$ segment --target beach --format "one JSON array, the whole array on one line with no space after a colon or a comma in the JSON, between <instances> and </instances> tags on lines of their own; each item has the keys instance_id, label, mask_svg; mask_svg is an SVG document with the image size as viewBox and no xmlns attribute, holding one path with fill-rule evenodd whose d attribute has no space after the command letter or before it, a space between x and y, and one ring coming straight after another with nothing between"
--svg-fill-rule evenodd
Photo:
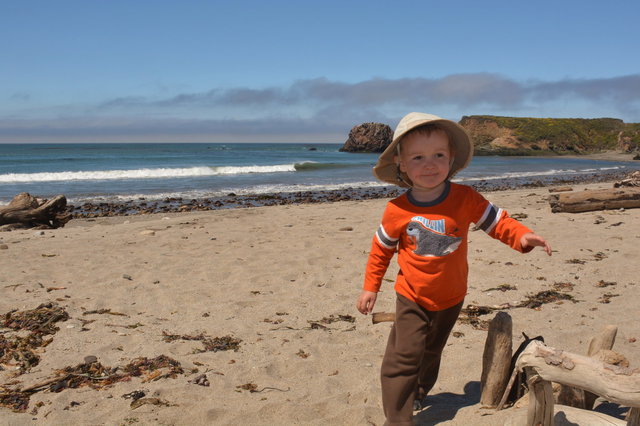
<instances>
[{"instance_id":1,"label":"beach","mask_svg":"<svg viewBox=\"0 0 640 426\"><path fill-rule=\"evenodd\" d=\"M0 233L0 314L23 312L45 304L64 311L68 318L54 322L58 330L43 336L51 342L33 350L39 361L23 370L15 359L1 365L0 390L33 388L23 413L0 406L0 423L12 425L43 424L242 424L383 425L379 371L390 323L375 324L355 310L371 241L388 198L108 217L74 218L63 228L51 230L18 230ZM492 306L519 302L540 291L553 290L572 297L531 308L505 309L512 318L514 349L522 340L522 335L543 336L549 346L586 355L589 340L608 324L619 326L614 350L626 356L632 368L640 367L640 322L637 317L640 209L551 214L548 186L483 192L488 199L549 240L554 252L550 258L539 248L524 256L480 232L469 232L469 290L464 304ZM512 409L497 411L479 406L482 357L487 331L459 320L445 350L439 379L424 410L415 414L416 424L499 425L513 414ZM162 356L169 364L115 381L126 365L144 356L149 360ZM394 312L395 301L392 281L398 267L391 263L375 311ZM103 379L92 379L73 388L66 385L89 375L81 369L59 373L63 368L98 363L104 370ZM613 187L611 182L573 184L574 191ZM0 339L28 333L0 328ZM621 415L627 410L608 406L609 413ZM51 380L61 374L69 379L63 384ZM496 312L479 317L489 321ZM47 382L55 383L55 387L37 385Z\"/></svg>"}]
</instances>

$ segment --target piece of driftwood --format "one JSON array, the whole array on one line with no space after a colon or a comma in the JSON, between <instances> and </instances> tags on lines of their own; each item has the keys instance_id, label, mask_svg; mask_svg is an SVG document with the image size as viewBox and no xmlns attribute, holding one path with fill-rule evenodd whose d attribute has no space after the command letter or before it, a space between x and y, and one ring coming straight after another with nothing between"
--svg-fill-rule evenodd
<instances>
[{"instance_id":1,"label":"piece of driftwood","mask_svg":"<svg viewBox=\"0 0 640 426\"><path fill-rule=\"evenodd\" d=\"M518 359L518 369L531 369L535 371L539 379L548 383L554 382L588 390L614 403L631 407L626 422L601 413L558 404L552 409L555 413L551 419L548 418L549 406L553 407L553 398L549 400L546 385L536 393L530 381L529 411L524 415L516 410L506 424L513 425L572 425L576 424L619 425L636 426L640 425L640 391L640 370L632 370L608 364L593 358L578 355L548 347L540 342L531 342ZM597 356L600 357L604 351L599 351ZM510 390L508 385L505 395Z\"/></svg>"},{"instance_id":2,"label":"piece of driftwood","mask_svg":"<svg viewBox=\"0 0 640 426\"><path fill-rule=\"evenodd\" d=\"M480 402L483 406L492 407L496 407L505 390L509 378L510 368L509 370L512 353L512 319L510 315L505 312L498 312L489 325L488 333L484 348L481 381L481 397Z\"/></svg>"},{"instance_id":3,"label":"piece of driftwood","mask_svg":"<svg viewBox=\"0 0 640 426\"><path fill-rule=\"evenodd\" d=\"M610 350L614 344L617 331L617 326L613 325L607 325L601 332L590 340L587 355L605 363L624 367L628 367L628 362L624 356ZM561 385L556 400L557 403L578 408L590 410L592 409L598 396L582 389L564 385Z\"/></svg>"},{"instance_id":4,"label":"piece of driftwood","mask_svg":"<svg viewBox=\"0 0 640 426\"><path fill-rule=\"evenodd\" d=\"M554 416L554 404L552 387L550 382L542 379L538 374L533 374L528 380L528 386L530 394L529 399L529 403L527 417L527 426L533 426L542 425L546 426L554 424L553 418Z\"/></svg>"},{"instance_id":5,"label":"piece of driftwood","mask_svg":"<svg viewBox=\"0 0 640 426\"><path fill-rule=\"evenodd\" d=\"M590 357L583 356L552 348L536 341L531 343L520 356L517 364L518 368L531 367L545 380L578 387L587 390L603 397L609 401L631 407L640 407L640 370L633 370L628 368L611 365Z\"/></svg>"},{"instance_id":6,"label":"piece of driftwood","mask_svg":"<svg viewBox=\"0 0 640 426\"><path fill-rule=\"evenodd\" d=\"M533 368L542 380L549 382L554 382L583 389L601 396L608 401L632 408L626 425L636 425L634 417L640 405L640 370L634 370L605 363L596 359L567 352L548 347L539 342L533 342L521 353L517 364L519 369L527 367ZM596 424L595 419L587 420L593 411L582 410L583 421L577 424Z\"/></svg>"},{"instance_id":7,"label":"piece of driftwood","mask_svg":"<svg viewBox=\"0 0 640 426\"><path fill-rule=\"evenodd\" d=\"M635 171L630 174L624 179L620 181L614 183L614 187L617 188L621 186L636 187L640 187L640 169L639 171Z\"/></svg>"},{"instance_id":8,"label":"piece of driftwood","mask_svg":"<svg viewBox=\"0 0 640 426\"><path fill-rule=\"evenodd\" d=\"M560 212L571 213L626 208L640 208L640 188L630 188L625 188L590 190L552 194L550 195L549 200L552 212L556 213Z\"/></svg>"},{"instance_id":9,"label":"piece of driftwood","mask_svg":"<svg viewBox=\"0 0 640 426\"><path fill-rule=\"evenodd\" d=\"M587 354L588 356L610 364L618 365L618 363L614 362L607 358L608 354L603 351L610 351L614 344L617 331L617 327L613 325L608 325L596 336L590 340ZM556 399L556 403L583 409L591 410L593 407L597 398L597 395L579 388L565 385L561 385Z\"/></svg>"},{"instance_id":10,"label":"piece of driftwood","mask_svg":"<svg viewBox=\"0 0 640 426\"><path fill-rule=\"evenodd\" d=\"M603 351L612 349L616 338L618 328L614 325L607 325L601 332L590 340L587 355L605 362L604 356L598 358L597 354L602 354ZM593 407L597 398L596 394L586 391L583 392L584 398L583 403L585 409L591 410ZM562 402L569 406L566 402ZM573 406L579 407L577 404Z\"/></svg>"},{"instance_id":11,"label":"piece of driftwood","mask_svg":"<svg viewBox=\"0 0 640 426\"><path fill-rule=\"evenodd\" d=\"M550 193L565 192L573 191L573 188L569 186L564 186L566 187L559 187L549 188L548 190Z\"/></svg>"},{"instance_id":12,"label":"piece of driftwood","mask_svg":"<svg viewBox=\"0 0 640 426\"><path fill-rule=\"evenodd\" d=\"M611 350L613 347L617 333L618 327L614 325L606 325L601 332L590 340L587 355L591 357L595 356L599 351L606 350Z\"/></svg>"},{"instance_id":13,"label":"piece of driftwood","mask_svg":"<svg viewBox=\"0 0 640 426\"><path fill-rule=\"evenodd\" d=\"M372 323L375 324L382 322L394 322L395 320L395 313L379 312L377 313L372 313Z\"/></svg>"},{"instance_id":14,"label":"piece of driftwood","mask_svg":"<svg viewBox=\"0 0 640 426\"><path fill-rule=\"evenodd\" d=\"M516 305L508 303L503 304L499 305L487 306L482 306L469 304L467 307L462 310L462 313L468 312L469 316L473 315L474 316L484 315L490 313L495 310L509 309L514 307L518 307L527 306L526 302L522 302ZM375 324L382 322L391 322L395 321L395 313L381 312L372 313L372 323Z\"/></svg>"},{"instance_id":15,"label":"piece of driftwood","mask_svg":"<svg viewBox=\"0 0 640 426\"><path fill-rule=\"evenodd\" d=\"M71 214L66 211L67 201L65 195L59 195L49 200L42 203L28 193L20 193L14 197L8 205L0 207L0 225L14 224L18 224L24 227L37 227L56 228L63 227L71 218Z\"/></svg>"},{"instance_id":16,"label":"piece of driftwood","mask_svg":"<svg viewBox=\"0 0 640 426\"><path fill-rule=\"evenodd\" d=\"M520 373L516 368L516 362L520 354L521 354L531 341L538 340L544 343L544 339L542 336L538 336L531 338L523 332L522 334L524 339L514 352L511 359L509 368L510 376L509 382L506 389L510 389L510 392L505 392L502 400L500 401L498 410L506 403L516 403L523 398L522 397L527 395L528 390L527 383L527 379L535 372L528 368L526 368Z\"/></svg>"}]
</instances>

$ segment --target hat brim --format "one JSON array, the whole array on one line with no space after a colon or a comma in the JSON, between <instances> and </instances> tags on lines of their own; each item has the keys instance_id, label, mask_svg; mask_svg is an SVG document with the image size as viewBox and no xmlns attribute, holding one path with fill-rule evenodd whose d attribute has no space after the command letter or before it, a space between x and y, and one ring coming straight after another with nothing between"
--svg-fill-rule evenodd
<instances>
[{"instance_id":1,"label":"hat brim","mask_svg":"<svg viewBox=\"0 0 640 426\"><path fill-rule=\"evenodd\" d=\"M393 140L380 156L376 164L373 169L373 175L381 181L402 187L411 187L411 182L407 175L400 172L398 164L396 161L397 151L397 147L404 135L413 129L428 124L437 124L446 130L455 151L454 160L447 179L450 179L458 172L468 166L473 156L473 146L469 136L464 128L455 122L438 117L434 115L421 113L410 113L401 120L394 133Z\"/></svg>"}]
</instances>

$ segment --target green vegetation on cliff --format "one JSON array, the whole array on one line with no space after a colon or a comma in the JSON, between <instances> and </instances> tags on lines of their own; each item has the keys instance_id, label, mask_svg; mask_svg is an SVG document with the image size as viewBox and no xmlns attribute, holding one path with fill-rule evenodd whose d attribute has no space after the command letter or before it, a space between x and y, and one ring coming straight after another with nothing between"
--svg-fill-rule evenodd
<instances>
[{"instance_id":1,"label":"green vegetation on cliff","mask_svg":"<svg viewBox=\"0 0 640 426\"><path fill-rule=\"evenodd\" d=\"M478 154L514 155L567 154L593 153L607 150L634 151L640 147L640 123L625 123L621 120L612 118L585 119L571 118L529 118L490 116L465 116L459 123L468 130L474 141Z\"/></svg>"}]
</instances>

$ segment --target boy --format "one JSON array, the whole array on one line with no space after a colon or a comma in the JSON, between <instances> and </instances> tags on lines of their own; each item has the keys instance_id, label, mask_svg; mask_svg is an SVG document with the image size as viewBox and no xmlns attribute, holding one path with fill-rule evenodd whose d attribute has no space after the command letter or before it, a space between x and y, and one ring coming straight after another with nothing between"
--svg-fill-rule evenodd
<instances>
[{"instance_id":1,"label":"boy","mask_svg":"<svg viewBox=\"0 0 640 426\"><path fill-rule=\"evenodd\" d=\"M392 142L381 155L373 170L374 175L382 181L409 188L407 192L387 204L381 224L374 237L365 273L364 288L357 302L357 309L365 315L372 312L381 283L393 255L397 250L400 269L396 281L396 318L390 333L381 369L382 401L388 425L412 425L414 399L421 400L433 386L437 378L442 350L460 312L467 289L467 233L472 222L491 236L525 254L538 245L550 256L551 248L545 240L489 202L472 188L449 182L456 173L467 166L473 156L473 146L465 130L456 123L430 114L411 113L402 118L395 131Z\"/></svg>"}]
</instances>

